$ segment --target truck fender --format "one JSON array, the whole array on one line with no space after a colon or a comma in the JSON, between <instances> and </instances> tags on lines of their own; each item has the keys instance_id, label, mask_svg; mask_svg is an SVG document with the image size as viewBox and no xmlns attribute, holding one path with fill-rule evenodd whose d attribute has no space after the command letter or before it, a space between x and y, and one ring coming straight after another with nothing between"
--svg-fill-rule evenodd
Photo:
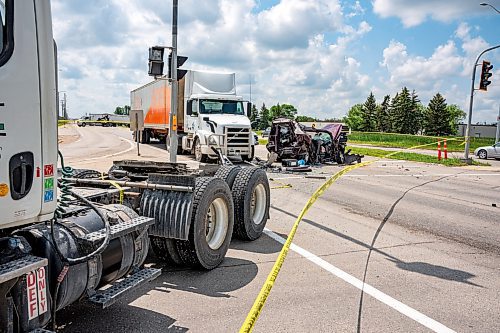
<instances>
[{"instance_id":1,"label":"truck fender","mask_svg":"<svg viewBox=\"0 0 500 333\"><path fill-rule=\"evenodd\" d=\"M215 133L208 131L204 130L200 130L195 132L195 140L198 139L202 145L207 145L207 137L212 134L214 134Z\"/></svg>"}]
</instances>

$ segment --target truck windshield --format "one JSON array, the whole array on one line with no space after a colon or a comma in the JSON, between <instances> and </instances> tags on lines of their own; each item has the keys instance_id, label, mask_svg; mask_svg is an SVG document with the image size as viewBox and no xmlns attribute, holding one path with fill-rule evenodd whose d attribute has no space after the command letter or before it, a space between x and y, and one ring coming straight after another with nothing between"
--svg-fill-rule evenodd
<instances>
[{"instance_id":1,"label":"truck windshield","mask_svg":"<svg viewBox=\"0 0 500 333\"><path fill-rule=\"evenodd\" d=\"M243 103L240 101L232 101L210 100L200 100L200 113L205 114L227 114L244 115Z\"/></svg>"}]
</instances>

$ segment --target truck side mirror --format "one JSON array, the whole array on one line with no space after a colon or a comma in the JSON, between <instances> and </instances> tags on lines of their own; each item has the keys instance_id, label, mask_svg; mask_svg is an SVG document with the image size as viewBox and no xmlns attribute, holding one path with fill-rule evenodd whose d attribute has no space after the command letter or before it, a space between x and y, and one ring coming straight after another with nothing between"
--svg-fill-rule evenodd
<instances>
[{"instance_id":1,"label":"truck side mirror","mask_svg":"<svg viewBox=\"0 0 500 333\"><path fill-rule=\"evenodd\" d=\"M252 104L253 103L249 102L247 104L247 117L250 118L251 116L252 108Z\"/></svg>"},{"instance_id":2,"label":"truck side mirror","mask_svg":"<svg viewBox=\"0 0 500 333\"><path fill-rule=\"evenodd\" d=\"M187 105L186 114L190 116L191 116L193 112L192 109L193 100L189 100L187 101Z\"/></svg>"}]
</instances>

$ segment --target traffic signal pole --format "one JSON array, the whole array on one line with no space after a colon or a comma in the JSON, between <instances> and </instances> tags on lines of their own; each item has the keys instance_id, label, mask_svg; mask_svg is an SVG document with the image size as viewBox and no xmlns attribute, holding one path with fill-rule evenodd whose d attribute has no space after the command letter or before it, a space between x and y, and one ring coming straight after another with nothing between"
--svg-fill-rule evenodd
<instances>
[{"instance_id":1,"label":"traffic signal pole","mask_svg":"<svg viewBox=\"0 0 500 333\"><path fill-rule=\"evenodd\" d=\"M465 146L464 158L466 162L470 161L469 155L470 143L470 131L472 115L473 103L474 91L474 87L476 72L476 68L478 64L479 60L483 54L487 52L495 49L500 47L500 45L499 45L492 47L485 50L480 53L476 60L473 68L472 77L471 91L470 96L470 101L468 119L465 136L466 143Z\"/></svg>"},{"instance_id":2,"label":"traffic signal pole","mask_svg":"<svg viewBox=\"0 0 500 333\"><path fill-rule=\"evenodd\" d=\"M171 82L172 86L171 93L171 107L169 121L169 128L170 146L169 148L170 162L174 163L177 162L177 149L178 145L177 128L178 91L177 68L177 24L178 4L178 0L173 0L173 7L172 30L172 45L171 70Z\"/></svg>"}]
</instances>

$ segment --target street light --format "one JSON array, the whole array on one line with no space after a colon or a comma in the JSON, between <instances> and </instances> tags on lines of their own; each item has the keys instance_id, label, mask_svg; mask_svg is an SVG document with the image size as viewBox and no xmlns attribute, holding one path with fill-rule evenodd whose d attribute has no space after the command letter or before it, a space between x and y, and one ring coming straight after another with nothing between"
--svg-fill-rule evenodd
<instances>
[{"instance_id":1,"label":"street light","mask_svg":"<svg viewBox=\"0 0 500 333\"><path fill-rule=\"evenodd\" d=\"M482 6L488 6L492 8L498 13L500 14L500 11L492 5L488 3L483 3L485 2L479 4Z\"/></svg>"}]
</instances>

